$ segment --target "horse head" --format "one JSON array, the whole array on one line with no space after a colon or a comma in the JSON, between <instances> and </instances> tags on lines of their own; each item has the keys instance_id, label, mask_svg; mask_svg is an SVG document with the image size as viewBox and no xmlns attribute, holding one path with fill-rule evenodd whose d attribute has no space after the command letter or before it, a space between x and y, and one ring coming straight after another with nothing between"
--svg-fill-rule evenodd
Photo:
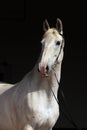
<instances>
[{"instance_id":1,"label":"horse head","mask_svg":"<svg viewBox=\"0 0 87 130\"><path fill-rule=\"evenodd\" d=\"M63 58L63 53L64 43L63 32L63 28L62 21L59 19L57 19L56 26L56 28L50 28L49 24L47 20L44 21L43 26L44 33L43 37L41 41L42 45L42 50L40 59L39 63L38 68L39 71L42 75L47 76L49 72L51 72L52 69L54 65L56 65L58 63L62 62Z\"/></svg>"}]
</instances>

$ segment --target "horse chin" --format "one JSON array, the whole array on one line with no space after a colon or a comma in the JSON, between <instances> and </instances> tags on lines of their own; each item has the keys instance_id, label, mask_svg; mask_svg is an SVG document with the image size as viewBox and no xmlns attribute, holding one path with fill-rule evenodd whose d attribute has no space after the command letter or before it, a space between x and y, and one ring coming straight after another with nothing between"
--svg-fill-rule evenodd
<instances>
[{"instance_id":1,"label":"horse chin","mask_svg":"<svg viewBox=\"0 0 87 130\"><path fill-rule=\"evenodd\" d=\"M50 75L47 73L43 74L41 74L43 78L48 77Z\"/></svg>"},{"instance_id":2,"label":"horse chin","mask_svg":"<svg viewBox=\"0 0 87 130\"><path fill-rule=\"evenodd\" d=\"M51 72L40 73L42 72L38 71L41 75L43 78L48 77L49 77L49 73Z\"/></svg>"}]
</instances>

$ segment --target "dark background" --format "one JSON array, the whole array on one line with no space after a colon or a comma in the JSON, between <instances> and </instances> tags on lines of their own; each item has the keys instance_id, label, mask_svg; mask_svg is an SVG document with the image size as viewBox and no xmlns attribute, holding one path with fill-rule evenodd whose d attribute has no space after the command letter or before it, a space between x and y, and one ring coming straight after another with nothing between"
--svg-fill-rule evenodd
<instances>
[{"instance_id":1,"label":"dark background","mask_svg":"<svg viewBox=\"0 0 87 130\"><path fill-rule=\"evenodd\" d=\"M79 127L83 128L87 128L87 73L87 31L86 33L87 27L87 13L86 15L87 10L86 3L83 1L76 2L68 1L66 2L62 0L56 1L42 1L20 0L9 0L7 1L0 1L0 81L4 82L15 83L21 80L25 74L33 68L37 60L40 53L41 47L40 41L42 37L43 33L43 31L42 24L46 17L47 18L49 22L51 27L54 27L56 23L56 18L60 18L62 20L64 28L65 44L65 53L62 67L62 71L61 82L60 86L63 90L66 98L73 118ZM60 117L58 121L55 126L55 128L73 128L73 126L65 117L61 111ZM62 107L64 107L64 103L61 103ZM60 100L62 100L61 97Z\"/></svg>"}]
</instances>

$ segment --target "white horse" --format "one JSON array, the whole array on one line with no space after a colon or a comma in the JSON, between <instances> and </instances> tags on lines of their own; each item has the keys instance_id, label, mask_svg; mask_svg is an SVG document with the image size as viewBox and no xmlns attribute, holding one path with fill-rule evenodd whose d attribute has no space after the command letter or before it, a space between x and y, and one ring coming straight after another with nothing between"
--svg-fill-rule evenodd
<instances>
[{"instance_id":1,"label":"white horse","mask_svg":"<svg viewBox=\"0 0 87 130\"><path fill-rule=\"evenodd\" d=\"M62 23L60 19L57 19L56 28L50 28L49 24L48 23L46 19L44 23L43 24L43 28L45 32L43 36L43 38L41 42L42 44L42 49L40 57L37 64L35 65L34 69L30 72L18 83L14 85L10 84L0 84L0 130L52 130L52 129L56 122L59 116L59 106L56 101L52 92L53 91L57 99L57 94L59 86L58 87L57 80L60 82L61 69L62 59L63 61L63 56L64 40L62 34L63 36L63 27ZM56 81L55 75L56 73L57 79Z\"/></svg>"}]
</instances>

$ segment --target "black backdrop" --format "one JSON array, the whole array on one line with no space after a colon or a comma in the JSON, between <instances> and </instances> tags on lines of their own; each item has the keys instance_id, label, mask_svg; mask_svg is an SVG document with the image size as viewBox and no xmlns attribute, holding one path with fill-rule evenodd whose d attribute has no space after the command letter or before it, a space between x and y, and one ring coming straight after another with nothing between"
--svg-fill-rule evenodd
<instances>
[{"instance_id":1,"label":"black backdrop","mask_svg":"<svg viewBox=\"0 0 87 130\"><path fill-rule=\"evenodd\" d=\"M75 122L76 122L78 126L82 128L86 128L87 126L87 71L87 32L86 34L87 27L87 23L86 14L87 10L84 1L75 2L69 1L66 2L61 0L62 1L41 1L21 0L17 0L13 1L7 0L9 1L0 1L0 81L4 82L15 83L21 80L25 74L33 68L37 60L40 53L41 46L40 41L43 33L42 24L44 19L47 18L50 24L50 26L54 27L56 22L56 18L60 18L62 20L64 28L65 44L65 53L62 67L62 71L61 82L60 86L63 90L69 106L70 110ZM69 121L65 118L62 112L61 111L60 117L57 123L56 122L55 128L73 128L73 127Z\"/></svg>"}]
</instances>

